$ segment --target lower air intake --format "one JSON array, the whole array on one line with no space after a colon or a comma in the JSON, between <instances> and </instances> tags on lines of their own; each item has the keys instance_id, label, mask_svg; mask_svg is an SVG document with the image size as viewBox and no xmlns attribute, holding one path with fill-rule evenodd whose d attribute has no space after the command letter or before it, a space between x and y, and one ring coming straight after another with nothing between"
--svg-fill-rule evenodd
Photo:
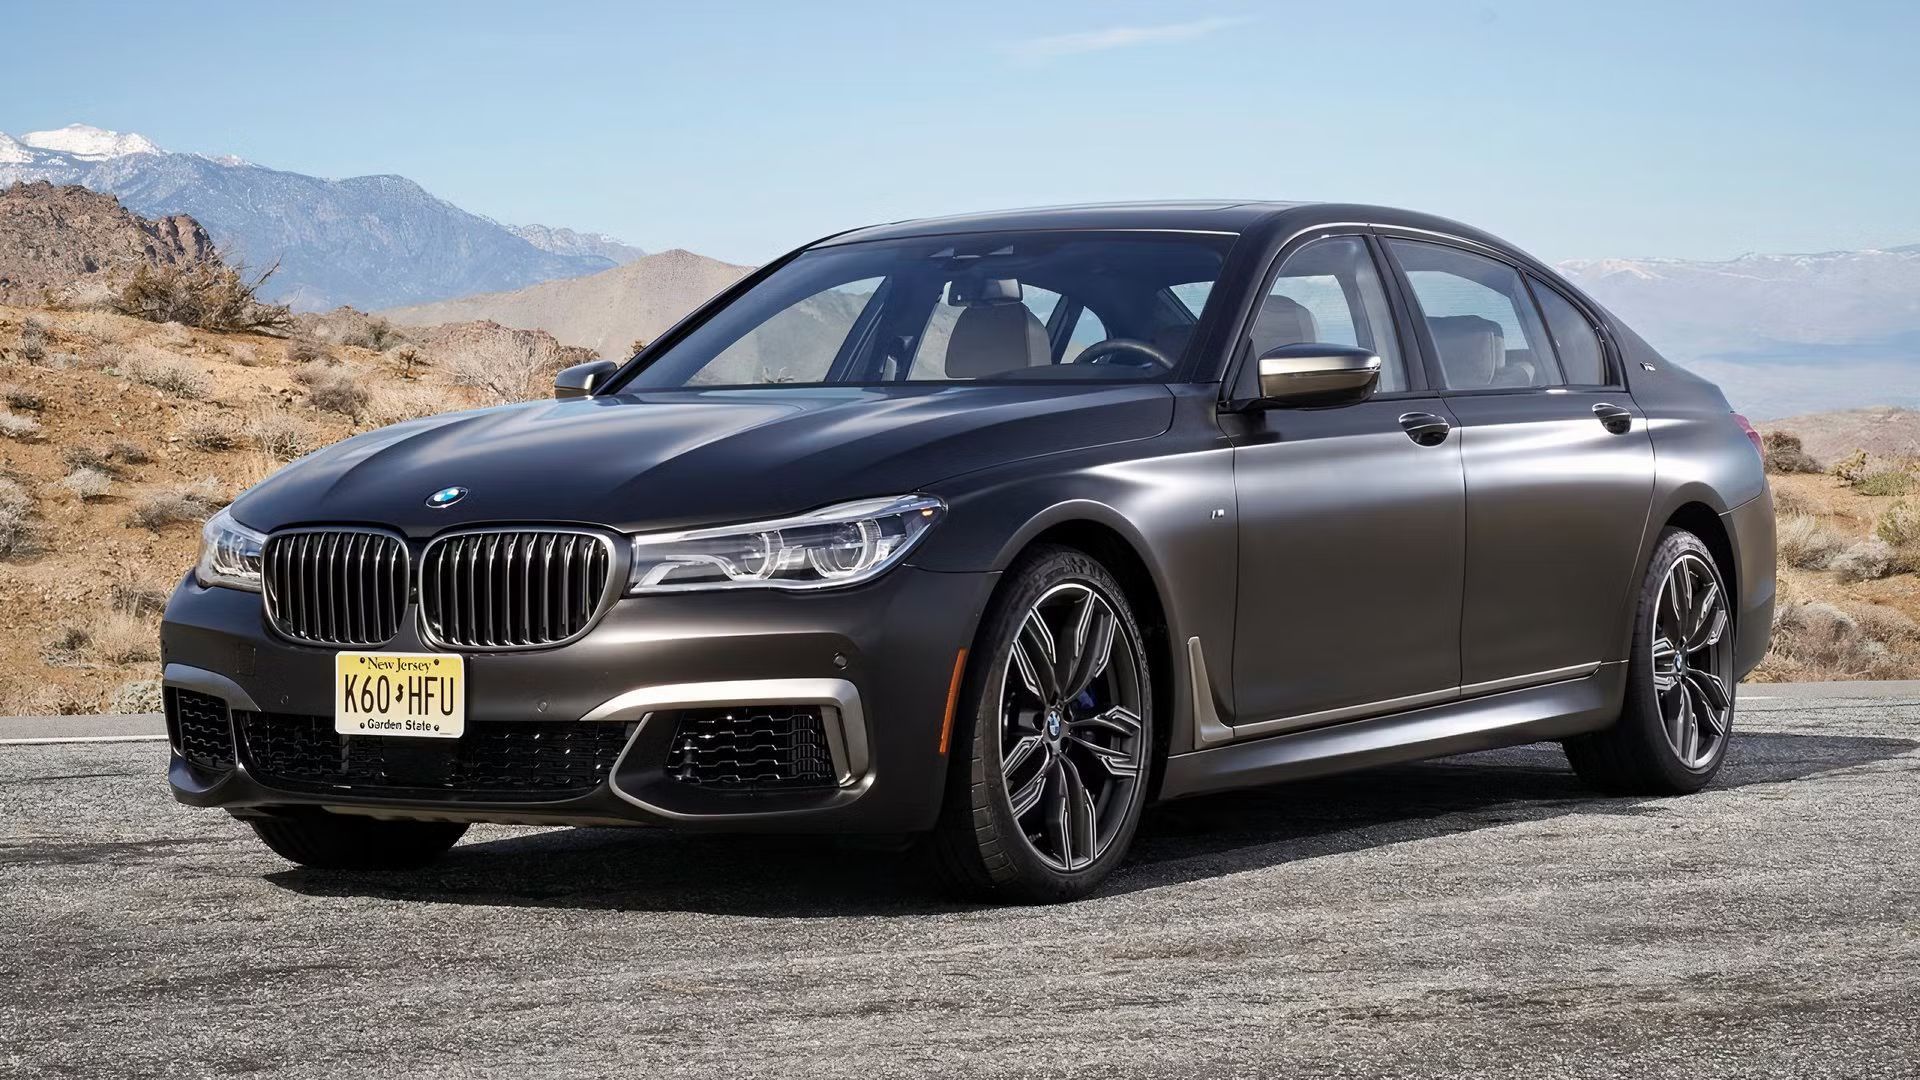
<instances>
[{"instance_id":1,"label":"lower air intake","mask_svg":"<svg viewBox=\"0 0 1920 1080\"><path fill-rule=\"evenodd\" d=\"M471 722L458 740L337 734L332 717L250 712L235 713L249 771L266 785L293 791L409 795L499 801L539 801L569 798L590 793L606 779L625 746L631 726L619 723L549 722Z\"/></svg>"},{"instance_id":2,"label":"lower air intake","mask_svg":"<svg viewBox=\"0 0 1920 1080\"><path fill-rule=\"evenodd\" d=\"M784 790L835 787L837 780L820 707L815 706L777 705L681 711L666 763L667 775L681 782L720 791Z\"/></svg>"},{"instance_id":3,"label":"lower air intake","mask_svg":"<svg viewBox=\"0 0 1920 1080\"><path fill-rule=\"evenodd\" d=\"M166 720L172 746L179 755L198 768L216 772L230 770L234 762L232 732L226 701L214 696L177 688L166 688L164 696Z\"/></svg>"}]
</instances>

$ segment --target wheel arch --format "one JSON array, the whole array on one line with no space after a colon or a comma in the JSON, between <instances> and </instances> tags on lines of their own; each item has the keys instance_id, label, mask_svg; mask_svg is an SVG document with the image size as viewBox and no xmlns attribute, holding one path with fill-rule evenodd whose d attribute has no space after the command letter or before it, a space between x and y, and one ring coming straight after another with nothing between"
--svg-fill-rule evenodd
<instances>
[{"instance_id":1,"label":"wheel arch","mask_svg":"<svg viewBox=\"0 0 1920 1080\"><path fill-rule=\"evenodd\" d=\"M1004 571L1024 553L1039 546L1058 545L1084 552L1104 565L1119 584L1139 626L1151 671L1155 716L1152 773L1148 787L1148 799L1156 798L1165 770L1182 678L1177 665L1177 651L1164 582L1144 553L1145 545L1122 516L1099 503L1073 509L1059 506L1021 531L1005 550L995 568ZM1091 506L1107 512L1089 512Z\"/></svg>"},{"instance_id":2,"label":"wheel arch","mask_svg":"<svg viewBox=\"0 0 1920 1080\"><path fill-rule=\"evenodd\" d=\"M1662 528L1680 528L1698 537L1708 548L1732 598L1740 597L1738 567L1731 537L1720 514L1704 502L1693 500L1678 505L1666 518ZM1729 603L1729 610L1737 612L1737 602Z\"/></svg>"}]
</instances>

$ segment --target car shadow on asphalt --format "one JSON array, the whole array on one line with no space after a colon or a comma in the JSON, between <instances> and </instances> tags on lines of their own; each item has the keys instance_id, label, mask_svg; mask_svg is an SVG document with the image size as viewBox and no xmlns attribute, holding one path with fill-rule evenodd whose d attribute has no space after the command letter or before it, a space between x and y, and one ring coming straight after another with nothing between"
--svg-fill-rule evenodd
<instances>
[{"instance_id":1,"label":"car shadow on asphalt","mask_svg":"<svg viewBox=\"0 0 1920 1080\"><path fill-rule=\"evenodd\" d=\"M849 843L825 837L706 835L655 829L550 829L460 845L434 866L417 871L350 874L297 868L267 876L277 886L312 896L368 896L411 901L565 909L655 910L788 918L912 916L968 909L937 893L915 859L899 845ZM1599 797L1576 780L1557 746L1542 744L1167 803L1149 809L1129 859L1097 893L1095 899L1308 859L1548 818L1659 813L1666 799ZM1902 756L1920 745L1900 738L1755 733L1739 734L1714 789L1795 781Z\"/></svg>"}]
</instances>

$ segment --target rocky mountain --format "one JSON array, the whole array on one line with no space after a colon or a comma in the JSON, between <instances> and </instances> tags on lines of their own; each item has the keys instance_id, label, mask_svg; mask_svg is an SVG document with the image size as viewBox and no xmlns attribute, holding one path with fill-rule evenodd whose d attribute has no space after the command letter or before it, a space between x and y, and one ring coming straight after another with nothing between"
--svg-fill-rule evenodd
<instances>
[{"instance_id":1,"label":"rocky mountain","mask_svg":"<svg viewBox=\"0 0 1920 1080\"><path fill-rule=\"evenodd\" d=\"M648 254L643 250L601 233L584 233L569 229L533 224L520 226L508 226L509 231L544 251L560 255L601 257L616 265L623 265Z\"/></svg>"},{"instance_id":2,"label":"rocky mountain","mask_svg":"<svg viewBox=\"0 0 1920 1080\"><path fill-rule=\"evenodd\" d=\"M1564 262L1558 268L1674 360L1722 383L1736 405L1761 417L1875 404L1920 405L1920 245L1884 249L1800 254L1751 254L1720 262L1667 259L1601 259Z\"/></svg>"},{"instance_id":3,"label":"rocky mountain","mask_svg":"<svg viewBox=\"0 0 1920 1080\"><path fill-rule=\"evenodd\" d=\"M188 214L200 222L229 257L258 268L278 261L280 268L262 294L301 310L318 310L344 304L375 308L520 287L538 282L605 271L620 260L585 249L593 239L583 239L575 250L548 250L493 221L436 198L411 180L391 174L332 180L269 168L236 158L166 152L145 137L72 124L62 129L0 137L0 188L19 181L45 180L114 194L132 211L150 217Z\"/></svg>"},{"instance_id":4,"label":"rocky mountain","mask_svg":"<svg viewBox=\"0 0 1920 1080\"><path fill-rule=\"evenodd\" d=\"M149 221L125 209L115 197L78 187L37 182L0 189L0 304L37 305L50 294L97 284L101 290L143 265L174 265L215 259L214 242L193 218L180 214Z\"/></svg>"},{"instance_id":5,"label":"rocky mountain","mask_svg":"<svg viewBox=\"0 0 1920 1080\"><path fill-rule=\"evenodd\" d=\"M652 339L699 304L746 275L752 268L733 265L677 249L640 258L626 265L581 278L543 283L520 289L394 309L381 312L397 324L412 326L488 320L512 327L544 329L566 344L586 347L607 358L624 359L634 339Z\"/></svg>"},{"instance_id":6,"label":"rocky mountain","mask_svg":"<svg viewBox=\"0 0 1920 1080\"><path fill-rule=\"evenodd\" d=\"M1788 432L1800 438L1804 448L1818 463L1831 464L1858 450L1864 450L1876 458L1920 458L1920 410L1891 406L1878 406L1857 409L1796 415L1770 421L1763 426L1765 430Z\"/></svg>"}]
</instances>

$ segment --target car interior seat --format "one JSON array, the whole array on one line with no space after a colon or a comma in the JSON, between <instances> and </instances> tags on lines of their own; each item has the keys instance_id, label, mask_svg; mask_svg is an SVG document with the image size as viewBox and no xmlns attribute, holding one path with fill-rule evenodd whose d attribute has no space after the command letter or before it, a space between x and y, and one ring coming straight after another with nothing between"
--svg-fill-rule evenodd
<instances>
[{"instance_id":1,"label":"car interior seat","mask_svg":"<svg viewBox=\"0 0 1920 1080\"><path fill-rule=\"evenodd\" d=\"M951 331L944 362L945 374L952 379L978 379L1013 370L1049 364L1052 360L1051 349L1045 327L1025 304L1016 302L968 306L960 312Z\"/></svg>"},{"instance_id":2,"label":"car interior seat","mask_svg":"<svg viewBox=\"0 0 1920 1080\"><path fill-rule=\"evenodd\" d=\"M1479 316L1463 315L1430 318L1428 324L1449 388L1477 388L1495 385L1495 376L1507 361L1501 324Z\"/></svg>"}]
</instances>

